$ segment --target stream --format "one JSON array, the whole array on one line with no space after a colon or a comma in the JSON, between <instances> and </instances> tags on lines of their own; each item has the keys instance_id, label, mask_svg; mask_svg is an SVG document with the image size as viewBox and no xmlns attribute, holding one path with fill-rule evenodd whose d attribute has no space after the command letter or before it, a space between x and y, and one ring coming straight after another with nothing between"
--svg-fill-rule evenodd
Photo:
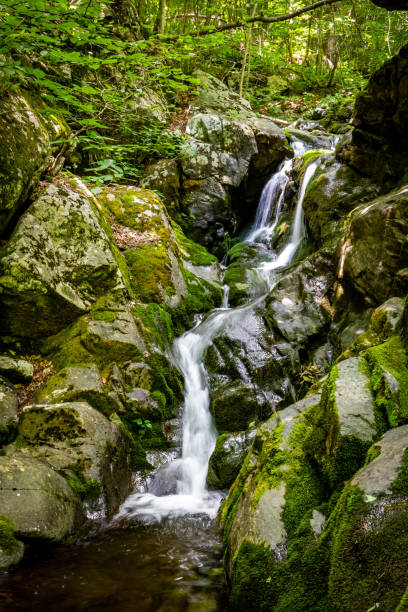
<instances>
[{"instance_id":1,"label":"stream","mask_svg":"<svg viewBox=\"0 0 408 612\"><path fill-rule=\"evenodd\" d=\"M227 610L227 595L222 566L222 544L216 520L217 511L226 492L208 491L206 485L208 463L218 436L211 419L208 381L204 363L205 352L215 336L239 319L244 310L256 307L276 282L278 271L291 263L305 236L302 203L309 182L319 163L318 159L307 166L300 188L288 242L279 252L268 250L268 256L250 272L259 280L259 291L247 305L228 309L228 292L226 288L222 307L199 320L194 328L177 339L172 349L172 359L185 377L185 399L175 447L169 451L148 453L148 461L157 468L145 479L136 478L136 492L129 496L109 525L99 526L83 540L72 546L38 549L24 560L18 569L0 577L0 610L111 610L147 612L221 612ZM292 159L284 161L266 185L260 199L254 223L245 239L249 244L265 248L279 222L286 189L294 163ZM311 147L298 139L293 143L296 157Z\"/></svg>"}]
</instances>

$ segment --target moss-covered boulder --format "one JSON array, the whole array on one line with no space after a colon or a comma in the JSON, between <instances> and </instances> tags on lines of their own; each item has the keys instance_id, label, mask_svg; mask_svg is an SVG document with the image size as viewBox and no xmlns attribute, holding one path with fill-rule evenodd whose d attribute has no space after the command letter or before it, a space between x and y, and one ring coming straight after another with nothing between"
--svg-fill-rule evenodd
<instances>
[{"instance_id":1,"label":"moss-covered boulder","mask_svg":"<svg viewBox=\"0 0 408 612\"><path fill-rule=\"evenodd\" d=\"M375 403L377 427L381 433L392 427L408 423L408 358L399 336L393 336L387 342L370 348L363 354L368 370Z\"/></svg>"},{"instance_id":2,"label":"moss-covered boulder","mask_svg":"<svg viewBox=\"0 0 408 612\"><path fill-rule=\"evenodd\" d=\"M2 144L0 155L0 236L4 231L14 215L27 198L31 190L38 182L42 173L52 162L51 154L55 148L51 143L68 130L63 123L54 116L47 120L43 119L38 111L34 109L28 97L22 94L9 93L0 100L0 140Z\"/></svg>"},{"instance_id":3,"label":"moss-covered boulder","mask_svg":"<svg viewBox=\"0 0 408 612\"><path fill-rule=\"evenodd\" d=\"M16 528L12 521L6 517L0 515L0 571L6 570L11 566L18 564L22 559L24 552L24 544L15 538L15 530Z\"/></svg>"},{"instance_id":4,"label":"moss-covered boulder","mask_svg":"<svg viewBox=\"0 0 408 612\"><path fill-rule=\"evenodd\" d=\"M217 439L216 446L210 458L207 477L207 487L214 489L223 489L228 487L233 483L239 472L250 447L253 438L257 430L253 429L250 431L243 431L231 434L225 433L220 435Z\"/></svg>"},{"instance_id":5,"label":"moss-covered boulder","mask_svg":"<svg viewBox=\"0 0 408 612\"><path fill-rule=\"evenodd\" d=\"M260 427L253 441L251 449L221 509L221 516L226 544L226 567L232 586L230 602L233 610L249 611L255 609L265 611L274 609L284 591L284 570L288 556L288 547L304 516L309 514L317 529L320 515L311 513L322 503L323 491L316 472L304 457L302 446L306 430L303 416L319 399L319 395L312 395L275 414Z\"/></svg>"},{"instance_id":6,"label":"moss-covered boulder","mask_svg":"<svg viewBox=\"0 0 408 612\"><path fill-rule=\"evenodd\" d=\"M408 441L408 425L389 430L375 445L371 454L371 461L351 479L345 488L330 518L331 542L330 569L328 585L328 609L335 611L352 610L364 611L372 607L387 610L405 610L407 605L402 602L407 587L408 537L406 528L408 517L407 495L408 469L407 457Z\"/></svg>"},{"instance_id":7,"label":"moss-covered boulder","mask_svg":"<svg viewBox=\"0 0 408 612\"><path fill-rule=\"evenodd\" d=\"M96 409L108 416L119 409L122 405L112 397L108 395L108 390L104 385L100 372L96 365L69 367L62 370L48 380L40 390L37 396L38 403L53 404L82 401L88 403Z\"/></svg>"},{"instance_id":8,"label":"moss-covered boulder","mask_svg":"<svg viewBox=\"0 0 408 612\"><path fill-rule=\"evenodd\" d=\"M323 386L321 400L318 405L314 407L310 414L311 428L306 437L304 446L306 454L319 466L323 477L330 487L335 487L352 476L355 471L363 464L365 455L368 448L378 435L378 431L374 401L370 386L370 380L365 362L362 358L352 357L341 362L334 366Z\"/></svg>"},{"instance_id":9,"label":"moss-covered boulder","mask_svg":"<svg viewBox=\"0 0 408 612\"><path fill-rule=\"evenodd\" d=\"M118 418L109 420L85 402L68 402L51 405L41 404L25 407L20 418L16 443L17 448L24 447L28 455L43 460L56 471L65 475L75 494L81 499L102 503L105 514L109 516L114 512L129 492L130 484L130 458L131 444Z\"/></svg>"},{"instance_id":10,"label":"moss-covered boulder","mask_svg":"<svg viewBox=\"0 0 408 612\"><path fill-rule=\"evenodd\" d=\"M23 359L15 359L9 356L0 356L0 374L12 382L24 384L28 383L32 380L34 372L34 368L31 363Z\"/></svg>"},{"instance_id":11,"label":"moss-covered boulder","mask_svg":"<svg viewBox=\"0 0 408 612\"><path fill-rule=\"evenodd\" d=\"M366 205L361 205L352 213L350 223L340 244L338 256L339 260L338 276L342 281L345 288L356 292L363 297L367 305L376 305L380 304L392 296L398 295L398 284L396 280L397 272L407 267L408 255L406 236L408 224L407 207L408 187L404 187L378 198Z\"/></svg>"},{"instance_id":12,"label":"moss-covered boulder","mask_svg":"<svg viewBox=\"0 0 408 612\"><path fill-rule=\"evenodd\" d=\"M41 461L22 452L7 456L0 456L0 514L9 518L15 524L17 537L23 537L27 539L39 539L50 542L61 542L73 533L84 517L81 502L67 482L65 478Z\"/></svg>"},{"instance_id":13,"label":"moss-covered boulder","mask_svg":"<svg viewBox=\"0 0 408 612\"><path fill-rule=\"evenodd\" d=\"M68 188L51 184L23 215L5 248L0 263L0 289L1 321L3 334L15 337L32 338L50 335L58 331L80 315L90 310L91 306L100 296L109 293L119 298L125 294L125 283L114 255L109 237L104 228L102 216L92 200Z\"/></svg>"}]
</instances>

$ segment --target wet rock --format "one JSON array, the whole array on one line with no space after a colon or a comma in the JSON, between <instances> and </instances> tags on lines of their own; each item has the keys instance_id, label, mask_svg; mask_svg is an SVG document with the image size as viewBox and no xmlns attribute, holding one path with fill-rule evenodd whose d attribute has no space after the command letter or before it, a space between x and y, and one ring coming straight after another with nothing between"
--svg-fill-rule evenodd
<instances>
[{"instance_id":1,"label":"wet rock","mask_svg":"<svg viewBox=\"0 0 408 612\"><path fill-rule=\"evenodd\" d=\"M303 209L311 236L315 244L319 247L327 240L338 238L339 226L343 221L345 216L360 203L372 200L378 193L378 188L368 179L363 178L346 165L339 163L332 154L320 164L309 184L303 203Z\"/></svg>"},{"instance_id":2,"label":"wet rock","mask_svg":"<svg viewBox=\"0 0 408 612\"><path fill-rule=\"evenodd\" d=\"M275 337L265 325L262 305L254 308L245 308L236 311L236 315L228 318L225 328L221 330L207 351L205 362L210 379L212 409L219 431L236 431L246 428L252 420L263 420L269 417L276 408L292 400L294 392L290 377L295 371L299 356L297 350L288 343Z\"/></svg>"},{"instance_id":3,"label":"wet rock","mask_svg":"<svg viewBox=\"0 0 408 612\"><path fill-rule=\"evenodd\" d=\"M8 356L0 356L0 374L9 380L14 383L27 383L31 381L34 371L33 365L29 362L21 359L14 359Z\"/></svg>"},{"instance_id":4,"label":"wet rock","mask_svg":"<svg viewBox=\"0 0 408 612\"><path fill-rule=\"evenodd\" d=\"M222 434L217 439L216 446L210 458L207 479L207 486L212 489L223 489L228 487L232 484L239 472L250 447L252 440L255 437L256 429L248 432L244 431L232 434Z\"/></svg>"},{"instance_id":5,"label":"wet rock","mask_svg":"<svg viewBox=\"0 0 408 612\"><path fill-rule=\"evenodd\" d=\"M79 498L96 502L102 496L106 514L111 515L123 500L129 491L131 474L129 460L130 444L117 417L115 423L109 420L85 402L67 402L53 405L40 404L27 407L23 410L19 423L17 443L18 447L26 446L26 454L44 461L57 471L65 474L74 491Z\"/></svg>"},{"instance_id":6,"label":"wet rock","mask_svg":"<svg viewBox=\"0 0 408 612\"><path fill-rule=\"evenodd\" d=\"M359 206L352 216L351 221L339 246L339 266L338 275L346 288L350 286L362 296L368 304L376 305L386 300L395 293L394 287L396 273L407 266L408 258L408 252L405 238L408 219L406 214L408 194L408 187L403 187L394 191L387 195L380 197L366 205Z\"/></svg>"},{"instance_id":7,"label":"wet rock","mask_svg":"<svg viewBox=\"0 0 408 612\"><path fill-rule=\"evenodd\" d=\"M38 539L55 542L60 542L66 539L78 526L83 517L81 503L65 479L41 461L21 453L17 453L12 456L0 456L0 515L9 517L16 527L16 535L29 539Z\"/></svg>"},{"instance_id":8,"label":"wet rock","mask_svg":"<svg viewBox=\"0 0 408 612\"><path fill-rule=\"evenodd\" d=\"M333 271L333 266L329 258L322 254L317 253L296 266L282 277L266 299L266 310L264 317L268 326L280 334L285 340L297 348L305 347L328 326L332 315L329 295L334 278Z\"/></svg>"}]
</instances>

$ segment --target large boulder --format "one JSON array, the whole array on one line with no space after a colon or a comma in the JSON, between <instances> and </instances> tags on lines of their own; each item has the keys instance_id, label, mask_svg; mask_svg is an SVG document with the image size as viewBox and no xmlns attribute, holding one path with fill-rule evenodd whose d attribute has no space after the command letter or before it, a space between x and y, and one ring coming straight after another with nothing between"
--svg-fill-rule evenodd
<instances>
[{"instance_id":1,"label":"large boulder","mask_svg":"<svg viewBox=\"0 0 408 612\"><path fill-rule=\"evenodd\" d=\"M0 287L1 321L3 334L15 337L32 338L44 336L57 332L80 315L90 310L92 304L103 294L110 293L120 299L126 292L124 280L113 252L111 243L103 225L102 217L93 201L71 189L55 185L49 185L43 194L24 213L6 246L0 262Z\"/></svg>"},{"instance_id":2,"label":"large boulder","mask_svg":"<svg viewBox=\"0 0 408 612\"><path fill-rule=\"evenodd\" d=\"M342 494L330 519L332 550L328 583L328 609L338 612L345 610L365 610L370 607L386 610L405 610L407 602L406 592L407 586L406 568L408 561L408 537L406 527L408 517L407 460L408 438L408 425L389 430L375 445L368 456L369 463L351 479Z\"/></svg>"},{"instance_id":3,"label":"large boulder","mask_svg":"<svg viewBox=\"0 0 408 612\"><path fill-rule=\"evenodd\" d=\"M289 152L285 135L274 123L257 117L250 107L249 103L214 77L201 72L196 75L200 81L198 93L190 108L190 117L186 130L189 137L184 144L181 157L181 168L184 179L182 185L182 208L189 217L189 231L194 239L214 250L226 232L233 232L241 222L251 217L251 208L255 206L265 180ZM240 198L236 198L237 189L241 190Z\"/></svg>"},{"instance_id":4,"label":"large boulder","mask_svg":"<svg viewBox=\"0 0 408 612\"><path fill-rule=\"evenodd\" d=\"M51 154L55 149L51 142L63 134L67 135L67 129L65 125L54 117L50 120L43 119L38 111L34 109L28 97L24 95L7 93L0 101L0 140L3 144L0 153L0 236L4 232L14 215L25 201L33 187L37 184L42 173L52 162Z\"/></svg>"},{"instance_id":5,"label":"large boulder","mask_svg":"<svg viewBox=\"0 0 408 612\"><path fill-rule=\"evenodd\" d=\"M353 122L355 129L352 134L352 140L342 148L339 154L351 167L364 176L371 176L374 180L382 182L391 180L395 182L405 172L408 150L405 136L408 128L408 45L404 45L400 50L398 54L387 62L372 75L366 88L359 95L356 100L353 116Z\"/></svg>"},{"instance_id":6,"label":"large boulder","mask_svg":"<svg viewBox=\"0 0 408 612\"><path fill-rule=\"evenodd\" d=\"M306 454L312 462L319 466L323 478L333 487L346 480L361 466L368 448L379 434L379 427L376 418L375 406L370 384L370 378L363 358L352 357L339 363L333 367L322 389L321 401L314 408L310 417L313 425L305 439L304 448Z\"/></svg>"},{"instance_id":7,"label":"large boulder","mask_svg":"<svg viewBox=\"0 0 408 612\"><path fill-rule=\"evenodd\" d=\"M364 299L367 305L378 305L392 296L398 295L400 286L398 282L398 272L405 269L408 265L408 252L406 238L408 223L407 208L408 186L404 186L367 204L360 205L352 214L351 219L347 227L338 249L338 258L339 262L338 275L346 291L350 289L358 294L360 300Z\"/></svg>"},{"instance_id":8,"label":"large boulder","mask_svg":"<svg viewBox=\"0 0 408 612\"><path fill-rule=\"evenodd\" d=\"M114 512L129 492L131 475L130 466L130 446L129 441L118 423L109 420L85 402L67 402L55 404L39 404L25 407L19 420L17 447L25 447L28 456L38 458L45 462L58 472L66 475L69 483L79 498L102 503L105 514L109 516Z\"/></svg>"},{"instance_id":9,"label":"large boulder","mask_svg":"<svg viewBox=\"0 0 408 612\"><path fill-rule=\"evenodd\" d=\"M83 512L81 502L65 479L51 468L41 461L22 452L7 456L0 456L0 515L9 517L16 527L16 534L27 539L39 539L51 542L61 542L73 533L83 519Z\"/></svg>"},{"instance_id":10,"label":"large boulder","mask_svg":"<svg viewBox=\"0 0 408 612\"><path fill-rule=\"evenodd\" d=\"M279 565L286 561L288 538L296 529L303 515L318 507L322 500L323 490L315 471L305 460L302 454L302 440L304 436L303 415L319 401L319 395L311 395L274 415L259 428L252 444L251 449L221 509L221 517L226 545L226 567L232 587L230 602L232 610L272 610L277 602L279 589L277 572ZM316 524L320 515L315 515Z\"/></svg>"}]
</instances>

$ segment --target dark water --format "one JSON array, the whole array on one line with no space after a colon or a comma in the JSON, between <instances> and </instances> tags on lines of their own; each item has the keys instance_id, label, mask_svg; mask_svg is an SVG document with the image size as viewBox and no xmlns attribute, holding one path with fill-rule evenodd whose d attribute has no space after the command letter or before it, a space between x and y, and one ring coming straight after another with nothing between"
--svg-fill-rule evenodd
<instances>
[{"instance_id":1,"label":"dark water","mask_svg":"<svg viewBox=\"0 0 408 612\"><path fill-rule=\"evenodd\" d=\"M222 547L216 523L206 517L191 516L174 519L167 519L158 524L147 525L134 523L106 530L72 546L44 550L29 559L16 571L0 576L0 610L31 610L35 611L60 610L163 612L223 612L227 610L226 591L222 565Z\"/></svg>"}]
</instances>

